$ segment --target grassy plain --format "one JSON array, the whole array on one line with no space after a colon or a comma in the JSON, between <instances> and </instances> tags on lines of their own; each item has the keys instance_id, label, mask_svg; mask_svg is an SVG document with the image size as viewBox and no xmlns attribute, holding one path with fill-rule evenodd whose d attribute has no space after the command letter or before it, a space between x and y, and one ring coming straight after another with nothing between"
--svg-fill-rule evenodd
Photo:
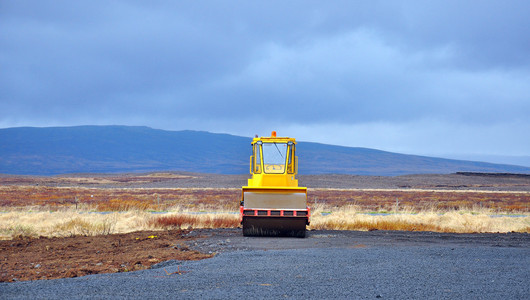
<instances>
[{"instance_id":1,"label":"grassy plain","mask_svg":"<svg viewBox=\"0 0 530 300\"><path fill-rule=\"evenodd\" d=\"M104 188L62 187L27 185L0 185L0 239L9 239L19 236L49 236L102 235L112 233L124 233L142 230L178 228L233 228L239 226L238 208L241 191L237 188ZM308 189L308 201L312 211L310 229L365 230L407 230L467 233L472 232L530 232L530 193L526 191L501 191L398 189Z\"/></svg>"}]
</instances>

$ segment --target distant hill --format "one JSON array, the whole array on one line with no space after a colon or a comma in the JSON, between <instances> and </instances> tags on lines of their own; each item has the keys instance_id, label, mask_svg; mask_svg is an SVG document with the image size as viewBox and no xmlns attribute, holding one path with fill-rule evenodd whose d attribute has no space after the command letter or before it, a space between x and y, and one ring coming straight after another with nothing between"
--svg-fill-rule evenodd
<instances>
[{"instance_id":1,"label":"distant hill","mask_svg":"<svg viewBox=\"0 0 530 300\"><path fill-rule=\"evenodd\" d=\"M171 131L159 130L146 127L118 126L76 126L74 127L52 127L42 128L24 127L0 129L0 173L9 174L48 175L70 173L94 173L139 172L167 170L225 174L248 174L251 138L197 131ZM299 159L299 170L301 174L324 174L328 173L389 176L408 174L475 172L530 173L530 168L518 166L456 160L400 154L365 148L336 146L316 143L300 142L297 148Z\"/></svg>"}]
</instances>

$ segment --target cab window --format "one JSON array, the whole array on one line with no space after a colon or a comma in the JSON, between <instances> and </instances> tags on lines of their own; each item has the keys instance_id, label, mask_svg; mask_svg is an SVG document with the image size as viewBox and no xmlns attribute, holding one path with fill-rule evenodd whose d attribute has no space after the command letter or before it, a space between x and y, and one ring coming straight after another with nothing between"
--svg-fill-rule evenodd
<instances>
[{"instance_id":1,"label":"cab window","mask_svg":"<svg viewBox=\"0 0 530 300\"><path fill-rule=\"evenodd\" d=\"M262 146L263 158L264 172L270 174L281 174L285 172L286 159L288 146L287 143L279 143L274 142L270 143L263 143Z\"/></svg>"}]
</instances>

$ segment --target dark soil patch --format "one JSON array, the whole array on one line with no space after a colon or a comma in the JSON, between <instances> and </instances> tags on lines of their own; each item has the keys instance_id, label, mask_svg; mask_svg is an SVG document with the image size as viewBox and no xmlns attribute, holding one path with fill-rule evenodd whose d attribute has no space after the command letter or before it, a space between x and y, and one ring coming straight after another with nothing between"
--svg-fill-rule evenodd
<instances>
[{"instance_id":1,"label":"dark soil patch","mask_svg":"<svg viewBox=\"0 0 530 300\"><path fill-rule=\"evenodd\" d=\"M212 254L204 254L188 248L186 242L198 238L185 235L189 232L185 230L171 230L169 231L144 231L131 233L100 236L80 236L61 238L21 238L13 240L0 241L0 282L7 282L44 279L51 279L82 276L91 274L125 272L146 269L157 263L169 260L198 260L212 257Z\"/></svg>"}]
</instances>

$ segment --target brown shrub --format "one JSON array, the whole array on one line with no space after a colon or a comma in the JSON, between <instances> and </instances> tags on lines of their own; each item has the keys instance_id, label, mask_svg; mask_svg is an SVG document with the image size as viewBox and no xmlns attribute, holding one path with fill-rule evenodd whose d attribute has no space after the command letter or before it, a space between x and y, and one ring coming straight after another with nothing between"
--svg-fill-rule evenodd
<instances>
[{"instance_id":1,"label":"brown shrub","mask_svg":"<svg viewBox=\"0 0 530 300\"><path fill-rule=\"evenodd\" d=\"M148 226L155 228L162 228L166 229L173 228L184 228L188 227L203 228L235 228L239 226L238 215L201 215L179 214L175 215L167 216L160 216L152 218L148 221Z\"/></svg>"}]
</instances>

